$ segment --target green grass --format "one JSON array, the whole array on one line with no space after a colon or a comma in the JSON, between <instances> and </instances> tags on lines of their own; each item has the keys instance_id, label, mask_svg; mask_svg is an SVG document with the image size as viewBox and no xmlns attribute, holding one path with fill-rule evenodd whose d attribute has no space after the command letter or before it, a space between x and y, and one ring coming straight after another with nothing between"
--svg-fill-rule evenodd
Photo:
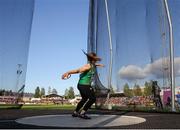
<instances>
[{"instance_id":1,"label":"green grass","mask_svg":"<svg viewBox=\"0 0 180 130\"><path fill-rule=\"evenodd\" d=\"M43 109L41 110L46 109L51 110L52 109L67 110L74 110L75 108L75 106L71 105L66 105L68 104L62 105L58 105L50 104L46 105L48 104L36 104L32 105L24 105L20 108L23 109L32 109L30 110L35 109ZM18 106L12 105L0 105L0 109L10 109L13 108L11 109L15 108L14 109L18 108Z\"/></svg>"},{"instance_id":2,"label":"green grass","mask_svg":"<svg viewBox=\"0 0 180 130\"><path fill-rule=\"evenodd\" d=\"M53 104L49 105L23 105L21 109L54 109L67 110L74 110L75 108L75 106L71 105L56 105Z\"/></svg>"},{"instance_id":3,"label":"green grass","mask_svg":"<svg viewBox=\"0 0 180 130\"><path fill-rule=\"evenodd\" d=\"M3 106L1 103L0 108L1 109L18 109L20 108L20 109L29 110L74 110L76 106L71 105L67 104L62 105L48 104L49 105L45 104L35 104L27 105L23 105L21 108L19 107L14 105L7 104L3 104ZM134 111L149 112L162 112L166 113L167 112L171 112L171 110L167 108L165 108L162 110L153 110L152 107L136 107L135 110L132 106L130 107L126 107L112 106L112 110L127 111ZM175 112L180 113L180 110L179 109ZM94 109L94 106L93 107Z\"/></svg>"}]
</instances>

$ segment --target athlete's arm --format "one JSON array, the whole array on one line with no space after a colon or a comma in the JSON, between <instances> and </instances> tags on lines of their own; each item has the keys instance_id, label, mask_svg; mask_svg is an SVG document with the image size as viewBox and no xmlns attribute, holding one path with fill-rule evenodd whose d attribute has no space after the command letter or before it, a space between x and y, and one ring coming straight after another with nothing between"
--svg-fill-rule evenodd
<instances>
[{"instance_id":1,"label":"athlete's arm","mask_svg":"<svg viewBox=\"0 0 180 130\"><path fill-rule=\"evenodd\" d=\"M105 65L101 64L96 63L95 65L98 67L105 67L103 66Z\"/></svg>"},{"instance_id":2,"label":"athlete's arm","mask_svg":"<svg viewBox=\"0 0 180 130\"><path fill-rule=\"evenodd\" d=\"M64 79L70 75L73 74L82 73L90 69L91 68L90 64L87 64L78 69L72 70L69 71L63 74L61 78Z\"/></svg>"}]
</instances>

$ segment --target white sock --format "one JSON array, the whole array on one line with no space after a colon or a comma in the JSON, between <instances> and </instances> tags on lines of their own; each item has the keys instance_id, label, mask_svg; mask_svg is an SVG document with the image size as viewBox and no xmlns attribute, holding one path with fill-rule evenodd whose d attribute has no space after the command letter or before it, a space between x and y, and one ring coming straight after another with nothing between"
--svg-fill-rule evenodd
<instances>
[{"instance_id":1,"label":"white sock","mask_svg":"<svg viewBox=\"0 0 180 130\"><path fill-rule=\"evenodd\" d=\"M80 114L83 114L87 111L84 110L82 110Z\"/></svg>"},{"instance_id":2,"label":"white sock","mask_svg":"<svg viewBox=\"0 0 180 130\"><path fill-rule=\"evenodd\" d=\"M74 114L77 114L79 112L75 111L74 110Z\"/></svg>"}]
</instances>

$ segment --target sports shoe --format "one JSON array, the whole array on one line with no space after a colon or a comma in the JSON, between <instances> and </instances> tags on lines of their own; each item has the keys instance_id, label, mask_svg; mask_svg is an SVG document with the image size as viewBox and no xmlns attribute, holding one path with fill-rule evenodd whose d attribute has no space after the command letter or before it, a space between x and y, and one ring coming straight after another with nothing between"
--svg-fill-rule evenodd
<instances>
[{"instance_id":1,"label":"sports shoe","mask_svg":"<svg viewBox=\"0 0 180 130\"><path fill-rule=\"evenodd\" d=\"M79 114L79 117L85 119L90 119L92 118L88 116L84 113L85 114Z\"/></svg>"},{"instance_id":2,"label":"sports shoe","mask_svg":"<svg viewBox=\"0 0 180 130\"><path fill-rule=\"evenodd\" d=\"M77 113L73 112L72 117L78 117L80 115Z\"/></svg>"}]
</instances>

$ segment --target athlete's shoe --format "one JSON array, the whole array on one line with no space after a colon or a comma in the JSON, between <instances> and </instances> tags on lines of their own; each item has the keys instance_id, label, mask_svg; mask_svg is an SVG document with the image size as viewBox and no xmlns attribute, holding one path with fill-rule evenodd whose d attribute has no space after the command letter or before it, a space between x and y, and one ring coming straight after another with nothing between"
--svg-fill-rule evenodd
<instances>
[{"instance_id":1,"label":"athlete's shoe","mask_svg":"<svg viewBox=\"0 0 180 130\"><path fill-rule=\"evenodd\" d=\"M77 113L73 112L72 117L78 117L80 115Z\"/></svg>"},{"instance_id":2,"label":"athlete's shoe","mask_svg":"<svg viewBox=\"0 0 180 130\"><path fill-rule=\"evenodd\" d=\"M88 116L84 113L85 114L79 114L79 117L85 119L90 119L92 118Z\"/></svg>"}]
</instances>

